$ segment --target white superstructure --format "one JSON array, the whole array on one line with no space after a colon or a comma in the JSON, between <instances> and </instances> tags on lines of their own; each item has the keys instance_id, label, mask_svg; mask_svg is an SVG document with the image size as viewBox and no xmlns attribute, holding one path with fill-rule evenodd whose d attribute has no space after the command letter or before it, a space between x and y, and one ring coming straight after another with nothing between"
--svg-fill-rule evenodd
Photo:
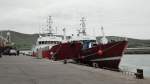
<instances>
[{"instance_id":1,"label":"white superstructure","mask_svg":"<svg viewBox=\"0 0 150 84\"><path fill-rule=\"evenodd\" d=\"M41 36L37 39L36 46L35 46L38 50L39 48L42 49L46 49L44 48L48 49L51 49L51 47L60 43L61 43L62 39L61 37L54 36L50 36L48 35L46 36Z\"/></svg>"},{"instance_id":2,"label":"white superstructure","mask_svg":"<svg viewBox=\"0 0 150 84\"><path fill-rule=\"evenodd\" d=\"M44 50L48 50L52 48L52 46L56 45L61 43L62 39L62 37L55 34L54 36L54 34L52 30L53 30L52 25L53 21L52 23L52 19L50 15L47 22L48 24L47 23L48 30L47 28L48 31L49 32L41 35L40 34L37 40L36 44L33 49L33 51L39 53L38 55L41 56L41 52Z\"/></svg>"}]
</instances>

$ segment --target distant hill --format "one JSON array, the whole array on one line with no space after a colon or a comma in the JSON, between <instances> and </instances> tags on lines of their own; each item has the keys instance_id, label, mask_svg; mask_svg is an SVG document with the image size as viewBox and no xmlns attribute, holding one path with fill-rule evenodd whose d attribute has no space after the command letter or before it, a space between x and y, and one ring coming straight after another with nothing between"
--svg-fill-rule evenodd
<instances>
[{"instance_id":1,"label":"distant hill","mask_svg":"<svg viewBox=\"0 0 150 84\"><path fill-rule=\"evenodd\" d=\"M37 37L38 39L38 34L25 34L17 32L11 31L8 32L10 32L11 37L11 41L16 44L14 46L18 49L24 50L29 49L31 49L33 44L35 44ZM6 37L7 35L7 33L8 31L3 31L2 32L3 36Z\"/></svg>"},{"instance_id":2,"label":"distant hill","mask_svg":"<svg viewBox=\"0 0 150 84\"><path fill-rule=\"evenodd\" d=\"M10 32L11 36L12 43L13 42L16 44L14 46L19 49L23 50L27 49L31 49L32 47L35 43L38 37L38 34L25 34L17 32L11 31L8 32ZM128 46L129 48L133 48L146 47L150 47L150 40L144 40L138 39L128 38L129 43ZM110 40L110 39L113 40L120 40L125 38L122 37L110 36L106 37ZM9 31L4 31L3 32L3 36L6 37L6 33ZM97 38L99 41L101 37L97 37Z\"/></svg>"}]
</instances>

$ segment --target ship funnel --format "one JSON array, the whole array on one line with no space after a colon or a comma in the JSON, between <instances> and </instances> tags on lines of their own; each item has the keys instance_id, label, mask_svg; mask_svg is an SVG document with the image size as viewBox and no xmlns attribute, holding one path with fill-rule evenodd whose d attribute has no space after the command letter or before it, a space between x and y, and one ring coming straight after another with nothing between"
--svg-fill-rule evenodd
<instances>
[{"instance_id":1,"label":"ship funnel","mask_svg":"<svg viewBox=\"0 0 150 84\"><path fill-rule=\"evenodd\" d=\"M103 44L107 44L108 42L108 40L105 35L104 30L102 25L101 29L102 35L103 35L100 42Z\"/></svg>"}]
</instances>

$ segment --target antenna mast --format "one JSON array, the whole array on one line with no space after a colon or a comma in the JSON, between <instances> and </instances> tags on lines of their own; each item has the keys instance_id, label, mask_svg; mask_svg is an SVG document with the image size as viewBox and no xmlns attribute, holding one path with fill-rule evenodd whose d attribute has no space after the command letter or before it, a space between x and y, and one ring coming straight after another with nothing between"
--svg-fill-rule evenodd
<instances>
[{"instance_id":1,"label":"antenna mast","mask_svg":"<svg viewBox=\"0 0 150 84\"><path fill-rule=\"evenodd\" d=\"M51 36L53 34L52 31L53 31L52 26L53 22L51 16L49 16L48 19L47 24L48 22L47 27L48 25L48 31L50 32L48 32Z\"/></svg>"},{"instance_id":2,"label":"antenna mast","mask_svg":"<svg viewBox=\"0 0 150 84\"><path fill-rule=\"evenodd\" d=\"M105 35L104 30L102 25L101 30L103 37L105 37Z\"/></svg>"},{"instance_id":3,"label":"antenna mast","mask_svg":"<svg viewBox=\"0 0 150 84\"><path fill-rule=\"evenodd\" d=\"M11 43L11 39L10 32L7 32L7 37L8 43Z\"/></svg>"},{"instance_id":4,"label":"antenna mast","mask_svg":"<svg viewBox=\"0 0 150 84\"><path fill-rule=\"evenodd\" d=\"M63 28L63 37L64 39L62 40L66 41L66 28Z\"/></svg>"},{"instance_id":5,"label":"antenna mast","mask_svg":"<svg viewBox=\"0 0 150 84\"><path fill-rule=\"evenodd\" d=\"M3 41L2 32L1 30L0 41L0 46L4 45L3 44Z\"/></svg>"},{"instance_id":6,"label":"antenna mast","mask_svg":"<svg viewBox=\"0 0 150 84\"><path fill-rule=\"evenodd\" d=\"M85 37L86 33L86 26L85 21L86 21L84 17L82 17L81 21L80 19L81 23L80 26L81 24L81 28L79 34L82 33Z\"/></svg>"},{"instance_id":7,"label":"antenna mast","mask_svg":"<svg viewBox=\"0 0 150 84\"><path fill-rule=\"evenodd\" d=\"M105 35L104 30L102 25L101 29L102 35L103 35L101 39L101 43L103 44L107 44L108 42L108 40Z\"/></svg>"}]
</instances>

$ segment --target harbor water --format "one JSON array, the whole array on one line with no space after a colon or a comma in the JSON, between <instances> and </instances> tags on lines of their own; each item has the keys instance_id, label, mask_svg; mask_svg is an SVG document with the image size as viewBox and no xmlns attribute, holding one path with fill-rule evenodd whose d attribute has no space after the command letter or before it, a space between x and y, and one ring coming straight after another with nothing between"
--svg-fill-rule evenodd
<instances>
[{"instance_id":1,"label":"harbor water","mask_svg":"<svg viewBox=\"0 0 150 84\"><path fill-rule=\"evenodd\" d=\"M121 60L120 67L119 65L120 69L122 69L126 71L136 72L136 69L143 69L144 76L150 77L150 54L129 54L131 55L125 54Z\"/></svg>"}]
</instances>

